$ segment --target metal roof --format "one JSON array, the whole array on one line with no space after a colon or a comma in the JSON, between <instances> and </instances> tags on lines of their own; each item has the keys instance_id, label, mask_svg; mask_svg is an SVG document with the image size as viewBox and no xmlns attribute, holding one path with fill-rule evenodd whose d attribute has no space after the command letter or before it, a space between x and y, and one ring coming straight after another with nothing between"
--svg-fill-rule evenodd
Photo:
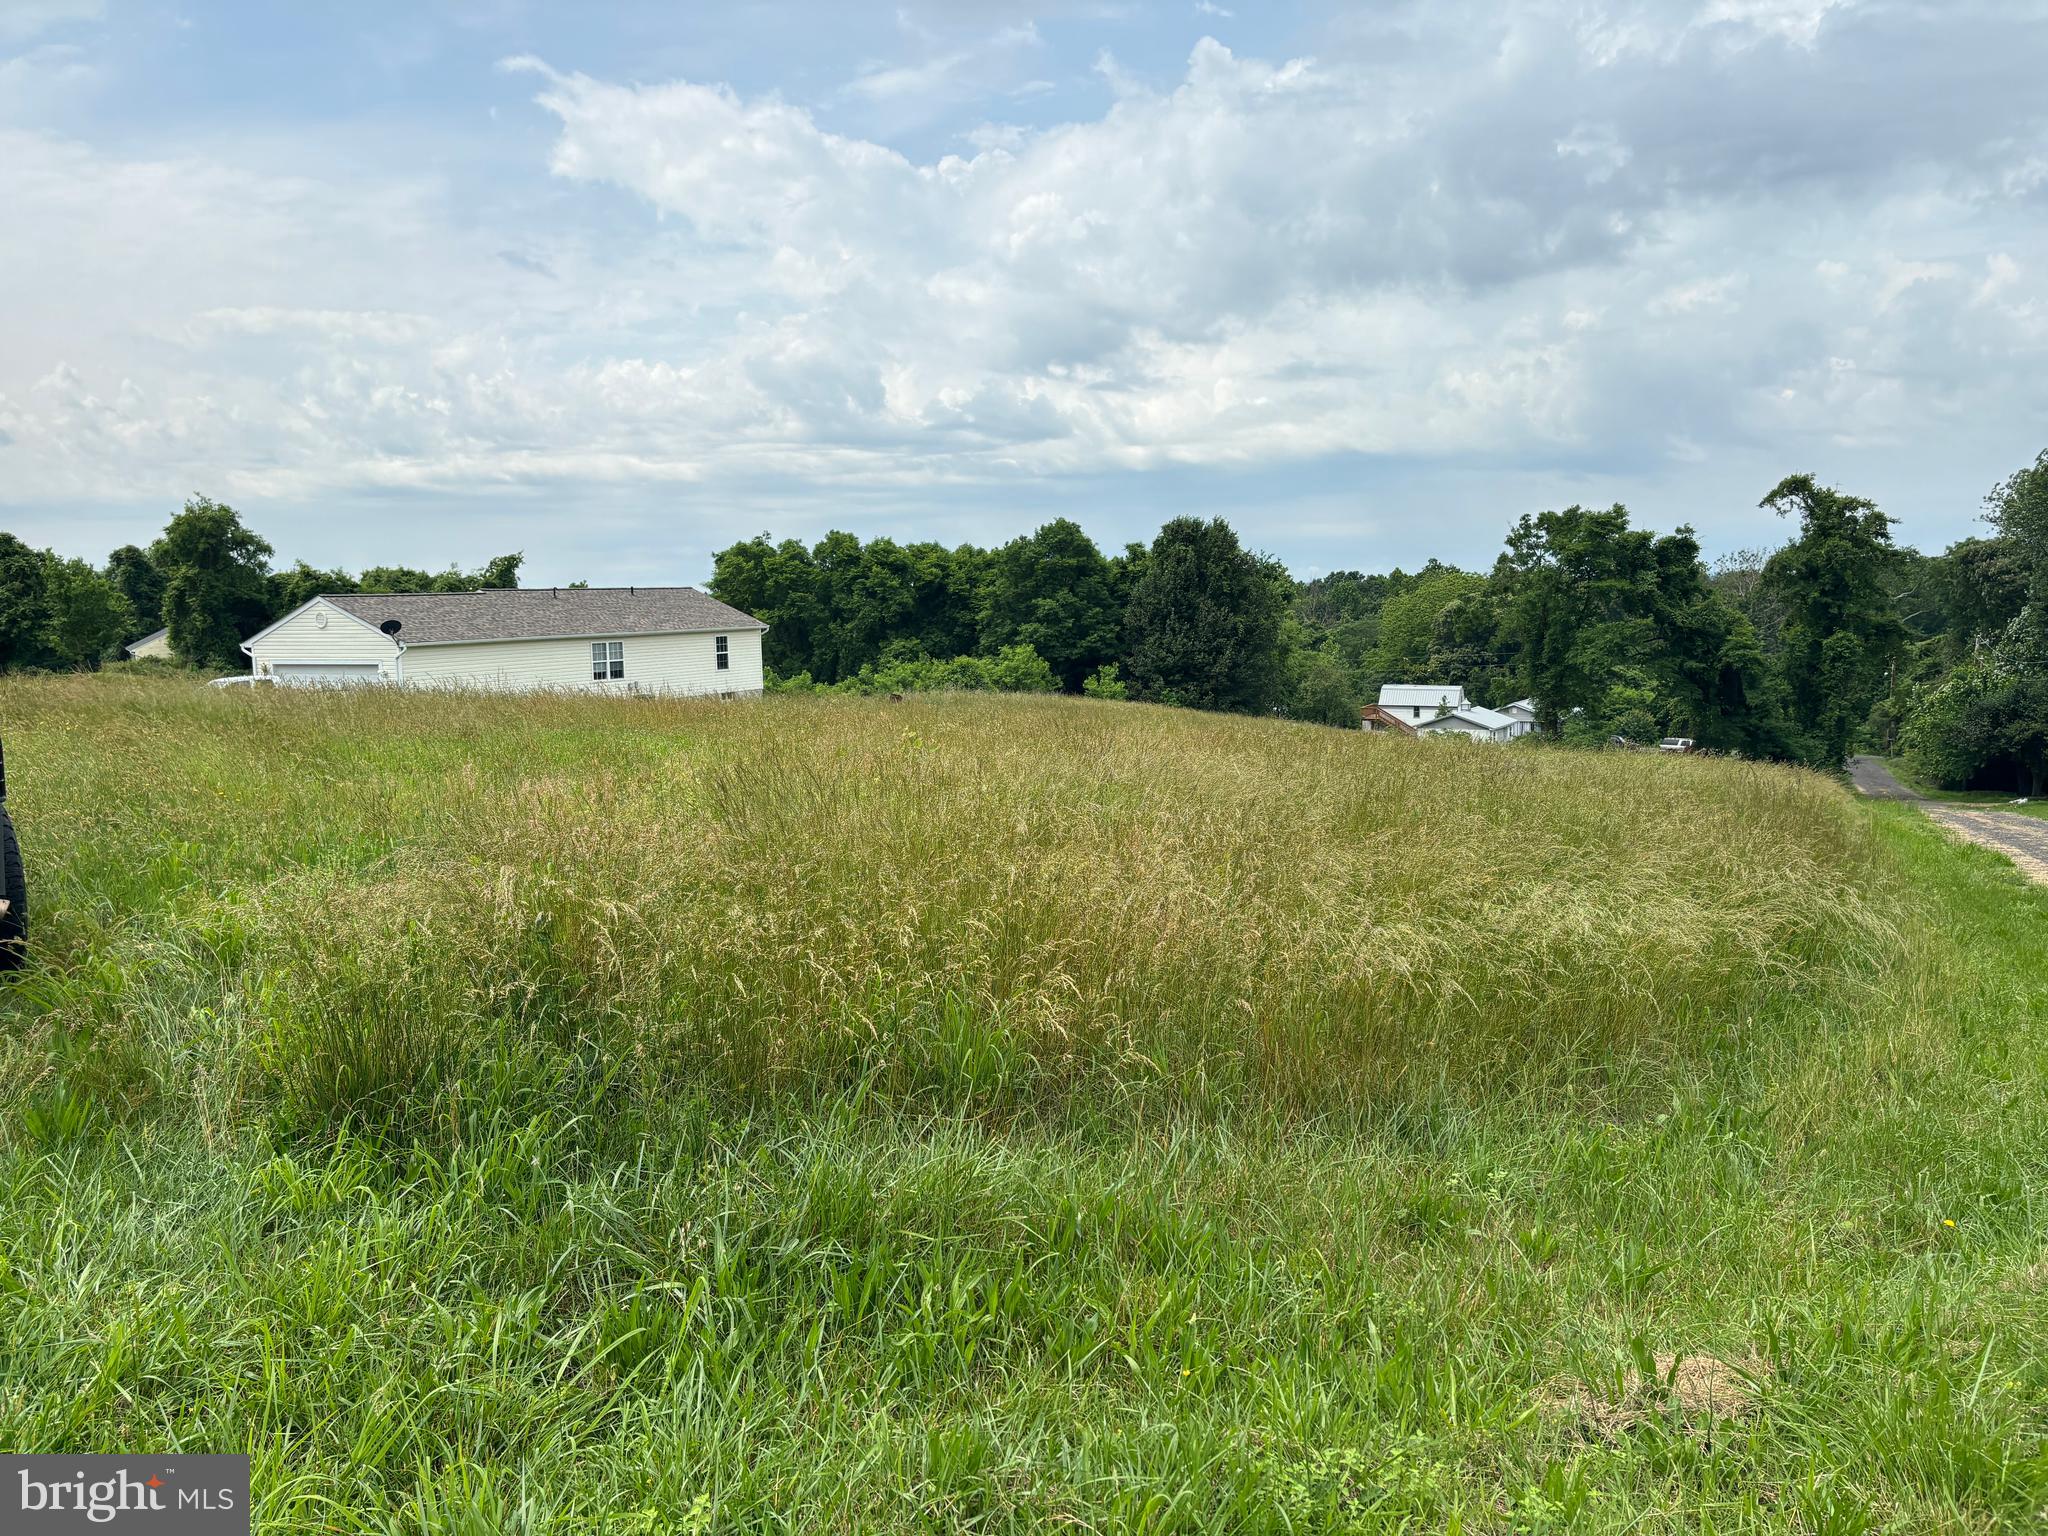
<instances>
[{"instance_id":1,"label":"metal roof","mask_svg":"<svg viewBox=\"0 0 2048 1536\"><path fill-rule=\"evenodd\" d=\"M1462 707L1467 700L1462 686L1447 684L1386 684L1381 687L1378 703L1383 707L1394 708L1432 707L1446 703L1453 708Z\"/></svg>"},{"instance_id":2,"label":"metal roof","mask_svg":"<svg viewBox=\"0 0 2048 1536\"><path fill-rule=\"evenodd\" d=\"M1490 731L1505 730L1517 723L1512 716L1478 705L1469 705L1453 710L1432 720L1426 719L1414 722L1415 728L1419 730L1453 721L1461 721L1480 726Z\"/></svg>"},{"instance_id":3,"label":"metal roof","mask_svg":"<svg viewBox=\"0 0 2048 1536\"><path fill-rule=\"evenodd\" d=\"M323 595L322 599L377 630L397 620L397 638L408 646L506 640L602 637L767 628L758 620L691 587L630 587L626 588L521 588L438 593L360 593Z\"/></svg>"}]
</instances>

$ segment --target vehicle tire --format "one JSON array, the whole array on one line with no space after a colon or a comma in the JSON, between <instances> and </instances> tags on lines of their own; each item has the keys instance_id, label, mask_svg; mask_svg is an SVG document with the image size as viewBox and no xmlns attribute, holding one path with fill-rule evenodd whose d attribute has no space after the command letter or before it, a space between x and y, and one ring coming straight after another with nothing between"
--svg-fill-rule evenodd
<instances>
[{"instance_id":1,"label":"vehicle tire","mask_svg":"<svg viewBox=\"0 0 2048 1536\"><path fill-rule=\"evenodd\" d=\"M4 806L0 806L0 891L9 905L0 917L0 972L16 969L25 962L28 925L28 912L25 873L15 832Z\"/></svg>"}]
</instances>

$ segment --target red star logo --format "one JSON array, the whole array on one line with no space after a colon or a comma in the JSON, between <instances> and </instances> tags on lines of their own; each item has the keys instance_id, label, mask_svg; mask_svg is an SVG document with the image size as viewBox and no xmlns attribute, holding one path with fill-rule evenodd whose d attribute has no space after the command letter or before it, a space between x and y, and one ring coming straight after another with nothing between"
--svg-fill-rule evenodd
<instances>
[{"instance_id":1,"label":"red star logo","mask_svg":"<svg viewBox=\"0 0 2048 1536\"><path fill-rule=\"evenodd\" d=\"M146 1485L152 1488L157 1488L162 1486L161 1480L153 1474Z\"/></svg>"}]
</instances>

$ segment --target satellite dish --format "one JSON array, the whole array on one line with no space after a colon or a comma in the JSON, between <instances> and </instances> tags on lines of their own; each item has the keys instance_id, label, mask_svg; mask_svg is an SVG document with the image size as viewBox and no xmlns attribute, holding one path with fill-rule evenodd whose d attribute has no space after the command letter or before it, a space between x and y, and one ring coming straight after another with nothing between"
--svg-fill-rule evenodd
<instances>
[{"instance_id":1,"label":"satellite dish","mask_svg":"<svg viewBox=\"0 0 2048 1536\"><path fill-rule=\"evenodd\" d=\"M395 618L384 620L379 627L382 632L395 638L402 627L401 621Z\"/></svg>"}]
</instances>

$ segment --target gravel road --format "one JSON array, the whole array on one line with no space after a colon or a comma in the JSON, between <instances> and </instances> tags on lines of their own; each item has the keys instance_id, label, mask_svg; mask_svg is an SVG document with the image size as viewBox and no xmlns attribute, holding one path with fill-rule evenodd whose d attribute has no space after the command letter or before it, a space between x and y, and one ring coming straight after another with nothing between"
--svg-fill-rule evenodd
<instances>
[{"instance_id":1,"label":"gravel road","mask_svg":"<svg viewBox=\"0 0 2048 1536\"><path fill-rule=\"evenodd\" d=\"M1853 757L1848 764L1852 780L1859 791L1872 797L1910 802L1947 829L1961 837L2007 855L2019 869L2037 881L2048 883L2048 820L1993 810L1970 808L1929 800L1906 787L1874 757Z\"/></svg>"}]
</instances>

